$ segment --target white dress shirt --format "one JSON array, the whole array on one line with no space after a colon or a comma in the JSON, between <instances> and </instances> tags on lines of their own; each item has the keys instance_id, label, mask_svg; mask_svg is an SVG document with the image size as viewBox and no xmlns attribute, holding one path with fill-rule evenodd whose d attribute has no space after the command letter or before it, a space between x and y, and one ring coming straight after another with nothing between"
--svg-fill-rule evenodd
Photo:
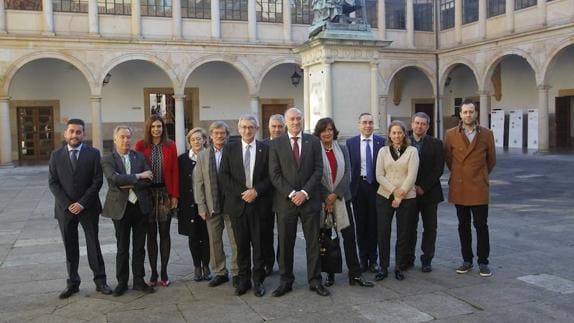
<instances>
[{"instance_id":1,"label":"white dress shirt","mask_svg":"<svg viewBox=\"0 0 574 323\"><path fill-rule=\"evenodd\" d=\"M360 137L360 151L361 159L360 174L361 176L365 176L367 175L366 168L366 143L365 139L370 139L369 143L371 151L371 155L373 159L373 166L375 161L373 152L374 146L373 136L372 134L368 137L364 137L362 134Z\"/></svg>"},{"instance_id":2,"label":"white dress shirt","mask_svg":"<svg viewBox=\"0 0 574 323\"><path fill-rule=\"evenodd\" d=\"M299 148L299 156L301 156L302 140L302 132L300 132L297 136L298 137L297 141ZM292 138L296 136L293 136L288 132L289 140L292 149L293 151L293 140Z\"/></svg>"}]
</instances>

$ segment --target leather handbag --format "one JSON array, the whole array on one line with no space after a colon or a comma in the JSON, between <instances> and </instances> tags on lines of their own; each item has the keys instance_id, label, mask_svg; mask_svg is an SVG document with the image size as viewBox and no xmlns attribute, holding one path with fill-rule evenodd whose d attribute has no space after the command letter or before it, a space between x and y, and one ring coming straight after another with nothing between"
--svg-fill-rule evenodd
<instances>
[{"instance_id":1,"label":"leather handbag","mask_svg":"<svg viewBox=\"0 0 574 323\"><path fill-rule=\"evenodd\" d=\"M321 271L327 273L342 273L342 257L339 240L339 236L337 231L328 226L327 226L320 229L319 235L320 251ZM328 213L325 217L326 222L328 217L331 217L334 228L336 228L334 217L332 213ZM335 235L332 234L334 230Z\"/></svg>"}]
</instances>

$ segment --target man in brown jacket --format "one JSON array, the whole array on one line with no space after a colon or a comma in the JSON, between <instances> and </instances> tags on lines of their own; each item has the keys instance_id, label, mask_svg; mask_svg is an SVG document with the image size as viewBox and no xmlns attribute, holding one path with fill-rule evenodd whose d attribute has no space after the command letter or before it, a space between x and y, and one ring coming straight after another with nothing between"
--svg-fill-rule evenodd
<instances>
[{"instance_id":1,"label":"man in brown jacket","mask_svg":"<svg viewBox=\"0 0 574 323\"><path fill-rule=\"evenodd\" d=\"M457 273L463 274L471 270L473 266L471 219L474 224L477 234L477 252L480 275L486 277L493 275L487 265L490 250L489 241L489 234L487 222L489 197L489 176L496 163L496 158L493 133L488 129L477 125L477 111L471 100L464 100L460 113L461 122L459 126L448 130L445 136L445 154L447 166L450 170L448 202L455 204L459 223L458 229L464 263L457 269Z\"/></svg>"}]
</instances>

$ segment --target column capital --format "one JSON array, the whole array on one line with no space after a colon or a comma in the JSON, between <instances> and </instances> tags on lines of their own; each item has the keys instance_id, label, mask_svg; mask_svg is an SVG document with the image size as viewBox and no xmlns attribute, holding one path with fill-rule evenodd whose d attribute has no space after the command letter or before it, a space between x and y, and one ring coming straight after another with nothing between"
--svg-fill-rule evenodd
<instances>
[{"instance_id":1,"label":"column capital","mask_svg":"<svg viewBox=\"0 0 574 323\"><path fill-rule=\"evenodd\" d=\"M102 100L102 96L100 95L91 95L90 97L90 101L93 102L97 102Z\"/></svg>"},{"instance_id":2,"label":"column capital","mask_svg":"<svg viewBox=\"0 0 574 323\"><path fill-rule=\"evenodd\" d=\"M259 94L250 94L249 96L250 100L259 100L260 98Z\"/></svg>"},{"instance_id":3,"label":"column capital","mask_svg":"<svg viewBox=\"0 0 574 323\"><path fill-rule=\"evenodd\" d=\"M490 96L488 95L490 95L490 91L486 90L478 90L476 93L481 96L484 95Z\"/></svg>"},{"instance_id":4,"label":"column capital","mask_svg":"<svg viewBox=\"0 0 574 323\"><path fill-rule=\"evenodd\" d=\"M370 65L371 69L378 69L378 68L380 64L380 62L376 60L372 60L371 62L370 60Z\"/></svg>"},{"instance_id":5,"label":"column capital","mask_svg":"<svg viewBox=\"0 0 574 323\"><path fill-rule=\"evenodd\" d=\"M547 91L552 87L549 85L543 84L541 85L537 85L537 90L540 91Z\"/></svg>"},{"instance_id":6,"label":"column capital","mask_svg":"<svg viewBox=\"0 0 574 323\"><path fill-rule=\"evenodd\" d=\"M173 97L175 100L184 100L186 97L186 95L184 94L174 94Z\"/></svg>"},{"instance_id":7,"label":"column capital","mask_svg":"<svg viewBox=\"0 0 574 323\"><path fill-rule=\"evenodd\" d=\"M0 102L6 101L10 101L11 97L9 96L0 96Z\"/></svg>"}]
</instances>

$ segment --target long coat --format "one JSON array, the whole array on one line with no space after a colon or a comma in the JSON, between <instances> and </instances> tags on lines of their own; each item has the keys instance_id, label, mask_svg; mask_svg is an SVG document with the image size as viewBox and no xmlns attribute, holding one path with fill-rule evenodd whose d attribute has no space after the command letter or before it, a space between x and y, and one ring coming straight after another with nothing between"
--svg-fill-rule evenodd
<instances>
[{"instance_id":1,"label":"long coat","mask_svg":"<svg viewBox=\"0 0 574 323\"><path fill-rule=\"evenodd\" d=\"M189 155L189 151L187 151L178 157L179 171L180 178L179 179L179 188L180 198L178 202L178 233L184 235L190 236L194 230L192 228L197 222L201 221L206 222L199 217L197 206L194 197L194 191L193 172L197 161L190 160Z\"/></svg>"},{"instance_id":2,"label":"long coat","mask_svg":"<svg viewBox=\"0 0 574 323\"><path fill-rule=\"evenodd\" d=\"M450 203L469 206L480 205L484 205L489 203L489 175L495 166L496 162L496 156L493 133L488 129L477 125L477 132L473 141L469 142L467 137L463 130L458 126L448 130L445 136L445 154L447 166L451 170L449 181L449 195L448 199Z\"/></svg>"}]
</instances>

